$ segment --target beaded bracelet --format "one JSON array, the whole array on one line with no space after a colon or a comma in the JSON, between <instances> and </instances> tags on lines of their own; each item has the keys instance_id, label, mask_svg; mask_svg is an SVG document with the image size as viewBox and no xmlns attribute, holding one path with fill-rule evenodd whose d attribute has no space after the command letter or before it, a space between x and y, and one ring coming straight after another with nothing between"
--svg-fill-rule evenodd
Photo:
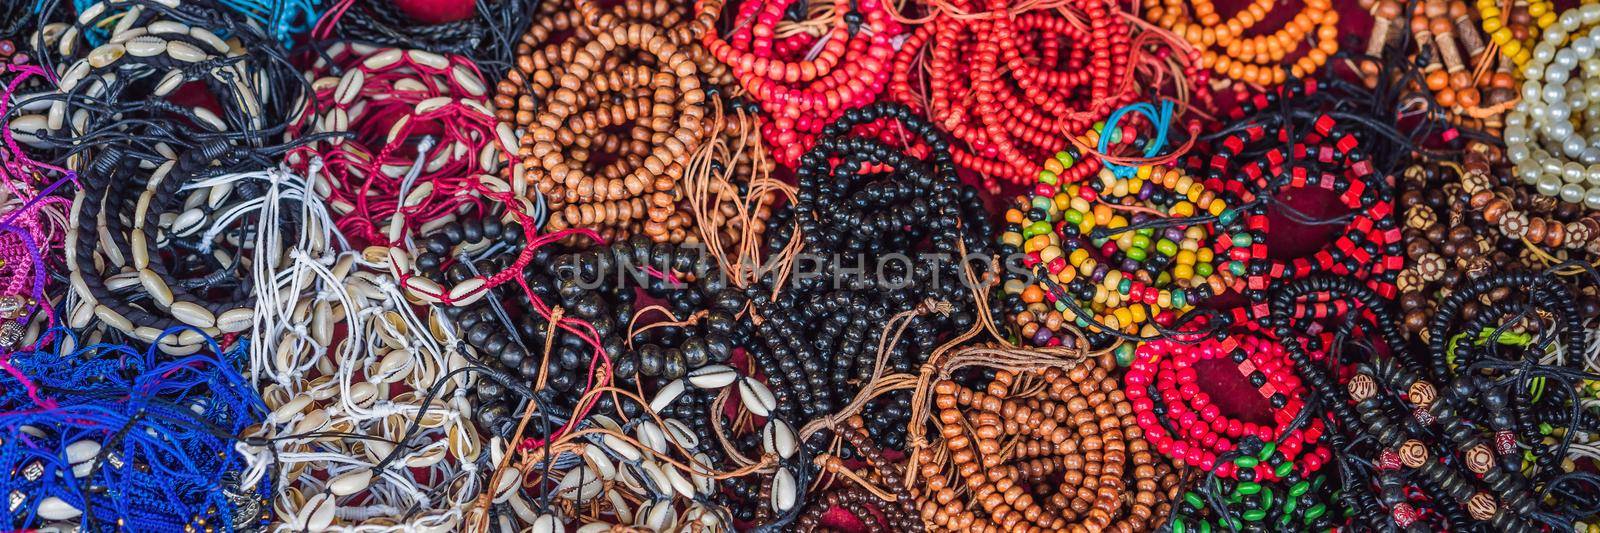
<instances>
[{"instance_id":1,"label":"beaded bracelet","mask_svg":"<svg viewBox=\"0 0 1600 533\"><path fill-rule=\"evenodd\" d=\"M894 99L926 113L952 136L956 163L982 176L984 188L994 192L1001 184L1032 185L1051 155L1070 147L1062 132L1081 132L1135 97L1131 89L1133 54L1118 52L1131 46L1131 26L1110 3L1099 0L1081 0L1064 3L1088 19L1087 30L1082 22L1064 16L1056 9L1013 14L1008 3L995 0L958 0L932 14L932 21L919 27L895 55L890 93ZM981 13L985 16L958 16L951 12ZM1204 86L1203 82L1190 75L1191 83Z\"/></svg>"},{"instance_id":2,"label":"beaded bracelet","mask_svg":"<svg viewBox=\"0 0 1600 533\"><path fill-rule=\"evenodd\" d=\"M306 75L313 79L312 90L288 126L292 136L308 140L288 155L290 164L308 169L316 159L322 172L312 174L320 194L325 195L341 230L359 246L393 243L471 203L484 209L483 201L468 194L481 175L496 175L506 166L507 155L519 145L509 126L498 124L488 106L486 85L473 64L463 57L440 55L425 51L334 43ZM513 191L521 192L522 179L513 179ZM389 234L396 225L402 230L397 236ZM520 168L513 168L512 177L521 177ZM388 124L387 129L369 124Z\"/></svg>"},{"instance_id":3,"label":"beaded bracelet","mask_svg":"<svg viewBox=\"0 0 1600 533\"><path fill-rule=\"evenodd\" d=\"M1551 479L1552 471L1541 467L1532 478L1521 468L1495 468L1496 457L1519 464L1518 439L1508 401L1525 406L1529 401L1515 379L1497 382L1477 373L1459 374L1442 388L1423 378L1426 359L1410 353L1401 359L1378 353L1346 382L1346 390L1355 407L1343 401L1323 402L1341 428L1329 434L1333 448L1343 448L1346 434L1371 443L1378 483L1375 488L1363 480L1343 486L1344 498L1362 524L1391 523L1414 531L1443 526L1418 521L1429 516L1461 528L1471 521L1485 522L1500 530L1531 530L1537 523L1551 524L1549 515L1538 512L1538 499L1532 496L1537 482ZM1291 321L1313 316L1289 311L1295 301L1308 297L1349 299L1371 309L1383 303L1375 293L1349 278L1313 278L1290 284L1274 295L1271 322L1280 339L1292 334ZM1307 366L1304 352L1293 342L1284 345L1311 389L1324 397L1342 398L1334 383L1317 367ZM1374 313L1377 329L1388 346L1403 346L1397 327L1385 313ZM1452 307L1481 294L1497 281L1479 281L1451 303ZM1526 274L1507 277L1512 283L1543 283ZM1459 462L1432 461L1430 457L1453 453ZM1492 443L1480 436L1483 424L1495 435ZM1425 501L1406 496L1415 489L1428 496ZM1419 513L1423 501L1438 514ZM1437 426L1437 432L1419 433L1426 426ZM1436 327L1433 338L1448 336ZM1570 324L1562 330L1571 336ZM1393 397L1405 399L1397 406ZM1539 367L1525 367L1541 374ZM1562 313L1571 317L1570 307Z\"/></svg>"},{"instance_id":4,"label":"beaded bracelet","mask_svg":"<svg viewBox=\"0 0 1600 533\"><path fill-rule=\"evenodd\" d=\"M779 264L797 247L816 258L815 274L785 279L779 266L762 273L754 289L774 296L754 299L754 310L763 318L746 350L768 379L779 399L779 410L807 423L835 413L870 382L875 372L909 372L926 361L940 340L972 326L975 320L969 302L968 257L990 258L990 225L976 190L960 183L947 141L941 132L902 105L881 103L844 112L839 121L828 126L796 170L796 202L775 213L769 224L766 252ZM868 428L874 440L885 448L902 449L912 398L898 392L873 400L881 405L867 411ZM899 150L867 136L867 131L883 132L898 127L913 146ZM889 337L888 326L900 328L906 335Z\"/></svg>"},{"instance_id":5,"label":"beaded bracelet","mask_svg":"<svg viewBox=\"0 0 1600 533\"><path fill-rule=\"evenodd\" d=\"M1190 157L1195 174L1204 176L1207 187L1237 196L1242 205L1241 216L1251 219L1250 228L1264 234L1271 229L1269 213L1278 212L1293 222L1315 225L1341 224L1335 240L1309 254L1289 259L1274 258L1263 249L1246 267L1245 295L1250 303L1231 312L1237 323L1266 315L1265 297L1274 280L1304 278L1320 272L1356 275L1390 298L1397 292L1393 280L1403 266L1400 244L1400 230L1393 216L1393 186L1359 139L1365 134L1360 125L1345 125L1331 115L1314 111L1300 112L1297 104L1289 117L1267 113L1244 119L1215 145L1220 148L1208 158ZM1294 190L1316 188L1335 194L1348 213L1332 219L1316 220L1283 205L1283 196ZM1235 114L1240 117L1315 95L1315 81L1279 87L1276 92L1257 96ZM1303 138L1287 138L1292 131Z\"/></svg>"},{"instance_id":6,"label":"beaded bracelet","mask_svg":"<svg viewBox=\"0 0 1600 533\"><path fill-rule=\"evenodd\" d=\"M1476 5L1483 30L1490 40L1500 48L1502 55L1510 59L1517 70L1521 69L1532 59L1532 52L1540 33L1557 21L1558 14L1549 0L1517 0L1504 10L1505 3L1494 0L1477 0Z\"/></svg>"},{"instance_id":7,"label":"beaded bracelet","mask_svg":"<svg viewBox=\"0 0 1600 533\"><path fill-rule=\"evenodd\" d=\"M1326 0L1310 0L1281 27L1271 33L1265 33L1256 28L1256 24L1268 18L1274 8L1270 1L1258 0L1225 21L1216 12L1215 6L1208 0L1165 0L1148 6L1145 18L1178 35L1201 50L1201 64L1219 75L1257 87L1272 87L1283 83L1290 77L1303 78L1318 70L1338 49L1338 25L1341 14ZM1280 64L1286 59L1294 56L1294 62L1285 70Z\"/></svg>"},{"instance_id":8,"label":"beaded bracelet","mask_svg":"<svg viewBox=\"0 0 1600 533\"><path fill-rule=\"evenodd\" d=\"M1299 378L1294 376L1281 346L1257 335L1228 336L1225 340L1207 339L1189 346L1166 339L1142 344L1125 378L1127 393L1146 435L1159 452L1173 458L1178 465L1192 465L1226 479L1243 478L1247 475L1235 468L1238 464L1218 460L1248 440L1270 443L1281 453L1284 464L1296 464L1301 475L1309 477L1331 458L1329 450L1318 442L1325 429L1320 419L1312 419L1300 428L1293 423L1305 407L1304 394ZM1262 425L1227 416L1198 385L1197 363L1226 357L1232 360L1238 371L1270 407L1271 425ZM1248 476L1254 480L1278 480L1284 477L1271 469L1276 465L1256 464Z\"/></svg>"},{"instance_id":9,"label":"beaded bracelet","mask_svg":"<svg viewBox=\"0 0 1600 533\"><path fill-rule=\"evenodd\" d=\"M904 27L890 18L882 0L833 0L833 18L826 33L815 39L809 51L800 43L814 38L806 33L779 38L773 34L794 0L741 1L732 32L725 36L716 31L707 31L699 38L710 55L726 66L745 92L765 113L761 134L773 148L776 161L794 167L824 127L838 119L843 111L869 104L888 82L890 56ZM726 5L721 1L700 0L695 3L697 19L706 19L709 27L719 20Z\"/></svg>"},{"instance_id":10,"label":"beaded bracelet","mask_svg":"<svg viewBox=\"0 0 1600 533\"><path fill-rule=\"evenodd\" d=\"M428 24L417 21L400 12L395 2L360 2L352 0L339 0L330 4L321 19L316 19L312 33L315 41L330 41L337 37L348 42L361 42L383 47L423 50L436 54L465 57L491 76L499 75L512 63L513 35L527 26L545 2L496 1L472 4L471 16L457 20Z\"/></svg>"},{"instance_id":11,"label":"beaded bracelet","mask_svg":"<svg viewBox=\"0 0 1600 533\"><path fill-rule=\"evenodd\" d=\"M1327 479L1325 475L1295 472L1294 465L1274 442L1264 442L1254 437L1247 437L1240 442L1238 451L1227 454L1234 458L1218 467L1230 466L1240 473L1251 471L1282 472L1276 479L1239 480L1207 478L1195 488L1184 492L1180 500L1174 504L1170 527L1174 533L1190 531L1241 530L1257 527L1311 531L1332 531L1338 518L1335 507L1329 505Z\"/></svg>"},{"instance_id":12,"label":"beaded bracelet","mask_svg":"<svg viewBox=\"0 0 1600 533\"><path fill-rule=\"evenodd\" d=\"M1586 90L1585 81L1597 76L1592 60L1596 40L1600 38L1600 6L1585 6L1567 10L1543 34L1530 62L1522 71L1526 80L1521 87L1523 101L1508 115L1505 137L1508 158L1516 167L1516 175L1540 194L1558 197L1564 202L1581 203L1591 209L1600 209L1600 187L1593 187L1600 179L1600 146L1588 139L1600 132L1600 107L1593 105L1600 95Z\"/></svg>"},{"instance_id":13,"label":"beaded bracelet","mask_svg":"<svg viewBox=\"0 0 1600 533\"><path fill-rule=\"evenodd\" d=\"M517 128L527 128L520 138L521 167L537 190L548 198L553 212L548 229L593 228L609 239L641 232L658 241L683 241L687 216L677 211L676 188L685 171L684 162L712 132L708 131L706 99L688 43L674 43L673 34L652 24L617 20L612 27L574 30L570 41L552 40L557 31L584 25L578 13L534 25L518 44L516 67L497 88L496 104L516 103L518 111L512 115ZM615 127L631 127L632 134L622 137L606 130ZM614 157L592 158L591 153L615 153Z\"/></svg>"},{"instance_id":14,"label":"beaded bracelet","mask_svg":"<svg viewBox=\"0 0 1600 533\"><path fill-rule=\"evenodd\" d=\"M1054 367L1035 372L996 371L988 387L974 389L945 378L932 383L940 433L932 447L914 451L923 481L912 486L914 496L924 503L925 522L935 528L1008 527L1021 524L1060 530L1069 528L1142 530L1168 514L1178 481L1173 469L1152 453L1108 369L1116 368L1108 353L1066 370ZM950 468L930 459L936 453L946 457ZM1043 492L1031 493L1026 487L1042 488Z\"/></svg>"},{"instance_id":15,"label":"beaded bracelet","mask_svg":"<svg viewBox=\"0 0 1600 533\"><path fill-rule=\"evenodd\" d=\"M1104 167L1095 177L1080 183L1063 181L1060 176L1074 175L1076 166L1099 160L1095 157L1080 159L1076 148L1061 153L1047 165L1061 172L1044 171L1030 198L1022 198L1006 215L1008 226L1001 239L1003 250L1027 254L1022 266L1050 277L1047 283L1028 285L1008 271L1005 290L1023 333L1035 346L1060 343L1059 324L1070 323L1085 329L1092 343L1103 346L1115 333L1156 337L1158 327L1170 327L1207 298L1240 285L1248 261L1262 254L1261 236L1249 226L1264 224L1264 216L1239 219L1226 196L1218 195L1181 170L1162 165L1143 165L1127 179ZM1109 136L1099 126L1084 136L1085 144L1099 144L1102 136L1114 145L1134 142L1132 131L1113 126ZM1119 211L1134 212L1125 218Z\"/></svg>"}]
</instances>

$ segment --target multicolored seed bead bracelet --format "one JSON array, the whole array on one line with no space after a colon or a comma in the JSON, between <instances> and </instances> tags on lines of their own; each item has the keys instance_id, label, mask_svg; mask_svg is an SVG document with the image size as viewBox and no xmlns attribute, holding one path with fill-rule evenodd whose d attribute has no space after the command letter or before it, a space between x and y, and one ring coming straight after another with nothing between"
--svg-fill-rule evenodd
<instances>
[{"instance_id":1,"label":"multicolored seed bead bracelet","mask_svg":"<svg viewBox=\"0 0 1600 533\"><path fill-rule=\"evenodd\" d=\"M1048 273L1049 278L1030 285L1014 274L1003 287L1008 297L1016 297L1011 309L1029 340L1037 345L1051 345L1062 322L1084 328L1096 344L1105 344L1113 335L1107 332L1152 337L1159 335L1154 325L1171 328L1181 316L1204 301L1237 285L1249 261L1258 257L1257 238L1229 206L1231 200L1212 191L1180 169L1159 165L1142 165L1126 180L1104 166L1094 177L1079 183L1064 182L1046 170L1029 197L1022 197L1006 213L1006 229L1001 236L1002 245L1026 255L1023 266L1029 271ZM1078 158L1076 149L1068 149L1053 159L1069 175L1074 167L1097 157ZM1133 140L1118 127L1109 137L1113 146ZM1097 142L1102 128L1096 128L1084 140Z\"/></svg>"}]
</instances>

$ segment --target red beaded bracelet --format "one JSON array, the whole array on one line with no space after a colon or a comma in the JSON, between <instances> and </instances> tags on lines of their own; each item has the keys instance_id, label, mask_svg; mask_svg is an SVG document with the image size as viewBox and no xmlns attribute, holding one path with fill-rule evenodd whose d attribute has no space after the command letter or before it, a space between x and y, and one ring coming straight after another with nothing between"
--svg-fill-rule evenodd
<instances>
[{"instance_id":1,"label":"red beaded bracelet","mask_svg":"<svg viewBox=\"0 0 1600 533\"><path fill-rule=\"evenodd\" d=\"M1138 422L1158 451L1178 461L1231 479L1237 475L1235 462L1219 461L1220 456L1236 448L1241 438L1252 437L1275 443L1279 450L1305 473L1314 472L1332 457L1329 449L1317 443L1326 428L1321 419L1313 418L1285 433L1305 406L1305 389L1281 345L1252 333L1208 339L1196 344L1185 344L1165 339L1142 344L1125 378L1126 391L1134 406ZM1263 425L1226 416L1198 386L1197 362L1230 357L1237 368L1271 406L1272 425ZM1264 464L1255 467L1255 479L1276 479L1276 474Z\"/></svg>"},{"instance_id":2,"label":"red beaded bracelet","mask_svg":"<svg viewBox=\"0 0 1600 533\"><path fill-rule=\"evenodd\" d=\"M951 6L954 10L991 16L960 16L945 8L910 36L894 59L891 97L930 114L933 121L951 132L957 164L980 173L991 191L1002 182L1030 185L1042 169L1040 163L1070 146L1063 133L1084 131L1135 96L1128 88L1132 61L1131 27L1112 3L1102 0L1075 0L1068 6L1088 20L1087 28L1066 18L1060 10L1009 13L1009 3L999 0L953 0ZM1069 182L1099 170L1085 164L1076 176L1064 176Z\"/></svg>"},{"instance_id":3,"label":"red beaded bracelet","mask_svg":"<svg viewBox=\"0 0 1600 533\"><path fill-rule=\"evenodd\" d=\"M741 2L732 33L725 38L714 32L706 32L701 42L716 60L727 65L739 84L766 114L761 129L778 162L793 167L823 127L837 119L844 111L873 102L889 80L889 61L894 52L893 44L904 28L890 17L880 0L834 0L834 23L820 39L807 34L778 38L776 29L793 0L756 0ZM719 2L697 1L697 15L722 7ZM814 50L814 58L805 56Z\"/></svg>"}]
</instances>

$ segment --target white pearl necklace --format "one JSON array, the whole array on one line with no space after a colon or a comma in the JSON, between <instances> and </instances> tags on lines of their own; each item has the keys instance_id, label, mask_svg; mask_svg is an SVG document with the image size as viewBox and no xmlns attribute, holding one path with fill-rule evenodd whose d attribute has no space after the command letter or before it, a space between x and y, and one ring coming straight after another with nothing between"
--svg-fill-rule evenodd
<instances>
[{"instance_id":1,"label":"white pearl necklace","mask_svg":"<svg viewBox=\"0 0 1600 533\"><path fill-rule=\"evenodd\" d=\"M1545 31L1523 72L1525 81L1521 88L1521 101L1506 118L1505 139L1508 157L1515 166L1515 175L1544 195L1556 197L1570 203L1582 203L1590 209L1600 209L1600 53L1600 4L1590 4L1562 12L1557 22Z\"/></svg>"}]
</instances>

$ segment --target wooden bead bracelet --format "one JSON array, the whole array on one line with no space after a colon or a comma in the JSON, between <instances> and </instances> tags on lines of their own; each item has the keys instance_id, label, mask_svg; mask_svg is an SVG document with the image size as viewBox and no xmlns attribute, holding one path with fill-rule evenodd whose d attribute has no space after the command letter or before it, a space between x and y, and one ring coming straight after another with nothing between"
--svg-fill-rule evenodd
<instances>
[{"instance_id":1,"label":"wooden bead bracelet","mask_svg":"<svg viewBox=\"0 0 1600 533\"><path fill-rule=\"evenodd\" d=\"M1269 0L1256 0L1227 20L1223 20L1210 0L1164 0L1147 7L1146 18L1182 37L1202 52L1202 65L1223 77L1257 87L1273 87L1286 81L1289 76L1303 79L1318 70L1337 49L1339 14L1328 0L1307 0L1301 10L1273 33L1260 32L1255 25L1268 18L1275 5ZM1287 59L1303 51L1286 70L1282 64Z\"/></svg>"},{"instance_id":2,"label":"wooden bead bracelet","mask_svg":"<svg viewBox=\"0 0 1600 533\"><path fill-rule=\"evenodd\" d=\"M1071 528L1140 530L1152 526L1168 513L1177 489L1177 473L1153 453L1116 381L1107 371L1115 366L1108 353L1065 371L1054 367L1038 372L995 371L993 382L976 390L947 379L933 383L939 435L932 449L918 450L921 481L913 487L913 495L920 501L923 521L933 527L966 530L992 528L1007 530L1030 527L1058 530ZM945 458L943 462L930 460L935 453Z\"/></svg>"}]
</instances>

